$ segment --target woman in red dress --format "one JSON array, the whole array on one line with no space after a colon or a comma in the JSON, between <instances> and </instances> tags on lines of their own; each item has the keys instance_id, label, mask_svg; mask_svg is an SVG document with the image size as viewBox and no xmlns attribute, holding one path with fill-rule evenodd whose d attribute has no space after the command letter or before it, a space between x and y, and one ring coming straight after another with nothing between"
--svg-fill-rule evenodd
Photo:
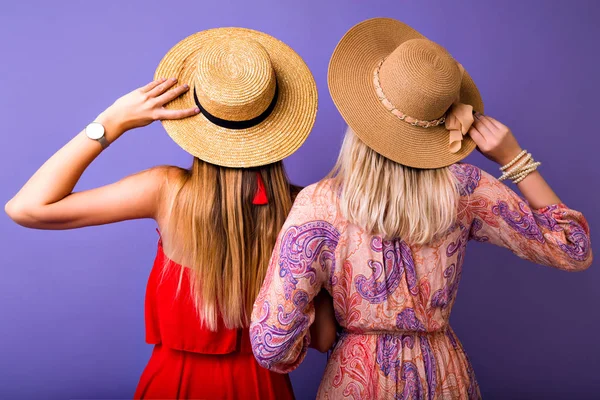
<instances>
[{"instance_id":1,"label":"woman in red dress","mask_svg":"<svg viewBox=\"0 0 600 400\"><path fill-rule=\"evenodd\" d=\"M135 398L270 399L290 399L294 396L288 375L271 372L259 366L253 357L248 331L251 308L262 283L275 242L298 190L288 182L281 160L300 148L314 124L317 104L316 86L312 75L301 58L287 45L264 33L240 28L222 28L200 32L183 40L171 49L159 64L154 81L120 98L44 164L6 206L7 215L23 226L44 229L69 229L139 218L154 218L162 233L146 293L146 341L156 346L135 392ZM149 124L160 119L172 139L195 158L189 170L172 167L154 167L107 186L75 193L73 189L88 165L108 146L129 130ZM326 298L317 308L312 346L324 351L332 344L335 334L331 304Z\"/></svg>"}]
</instances>

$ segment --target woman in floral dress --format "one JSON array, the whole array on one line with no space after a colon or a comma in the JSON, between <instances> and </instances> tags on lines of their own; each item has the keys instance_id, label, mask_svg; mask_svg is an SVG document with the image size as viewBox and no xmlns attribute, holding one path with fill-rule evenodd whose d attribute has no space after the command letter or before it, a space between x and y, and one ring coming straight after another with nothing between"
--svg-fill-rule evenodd
<instances>
[{"instance_id":1,"label":"woman in floral dress","mask_svg":"<svg viewBox=\"0 0 600 400\"><path fill-rule=\"evenodd\" d=\"M469 74L443 49L399 21L380 18L363 22L350 30L338 45L330 63L329 85L333 100L351 129L347 132L336 167L330 177L301 191L278 239L263 286L254 305L251 328L252 349L260 365L278 372L290 372L302 362L311 339L309 329L314 319L313 299L323 287L333 296L335 315L342 331L330 357L317 397L323 399L472 399L481 397L474 372L449 320L461 276L468 241L473 240L506 247L519 257L544 265L571 271L586 269L592 262L588 225L583 215L562 203L536 169L540 164L521 148L509 129L493 118L483 116L483 102ZM502 166L502 179L513 179L524 199L499 180L475 166L459 162L477 147L485 156Z\"/></svg>"}]
</instances>

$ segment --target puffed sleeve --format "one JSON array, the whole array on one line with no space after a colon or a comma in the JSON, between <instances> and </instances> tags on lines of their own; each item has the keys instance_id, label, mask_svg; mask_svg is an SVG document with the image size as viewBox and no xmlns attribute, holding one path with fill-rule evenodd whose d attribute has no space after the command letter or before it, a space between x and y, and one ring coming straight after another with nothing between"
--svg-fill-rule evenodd
<instances>
[{"instance_id":1,"label":"puffed sleeve","mask_svg":"<svg viewBox=\"0 0 600 400\"><path fill-rule=\"evenodd\" d=\"M468 164L460 164L460 170L454 169L462 182L461 193L464 197L468 211L472 216L470 239L490 243L507 248L520 257L538 264L571 271L583 270L590 266L592 261L589 226L582 213L569 208L563 203L555 204L539 209L531 209L527 202L507 186L483 170Z\"/></svg>"},{"instance_id":2,"label":"puffed sleeve","mask_svg":"<svg viewBox=\"0 0 600 400\"><path fill-rule=\"evenodd\" d=\"M315 314L313 300L330 275L330 271L335 267L335 250L341 235L323 210L327 208L320 204L319 196L315 195L315 185L305 188L299 195L278 237L266 276L253 308L250 330L252 348L256 359L263 367L279 373L286 373L296 368L304 359L310 340L309 326L313 323Z\"/></svg>"}]
</instances>

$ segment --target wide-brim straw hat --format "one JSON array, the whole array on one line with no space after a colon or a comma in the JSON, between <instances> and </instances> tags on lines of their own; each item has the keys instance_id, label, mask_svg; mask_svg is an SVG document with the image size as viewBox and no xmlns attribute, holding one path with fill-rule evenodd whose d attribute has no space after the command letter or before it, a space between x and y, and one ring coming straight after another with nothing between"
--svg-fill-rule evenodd
<instances>
[{"instance_id":1,"label":"wide-brim straw hat","mask_svg":"<svg viewBox=\"0 0 600 400\"><path fill-rule=\"evenodd\" d=\"M402 22L387 18L376 18L361 22L350 29L342 38L334 51L329 64L328 85L334 103L349 126L366 145L383 156L404 165L417 168L437 168L449 165L463 159L475 149L476 145L466 132L472 122L472 110L483 113L484 108L480 93L471 77L464 69L445 49Z\"/></svg>"},{"instance_id":2,"label":"wide-brim straw hat","mask_svg":"<svg viewBox=\"0 0 600 400\"><path fill-rule=\"evenodd\" d=\"M155 73L155 79L176 77L180 84L187 83L190 87L189 91L166 105L168 109L200 108L201 112L194 116L179 120L166 120L162 122L170 137L187 152L207 162L226 167L255 167L279 161L295 152L304 142L312 129L316 116L318 99L316 85L312 74L302 58L291 48L279 40L265 33L245 28L218 28L199 32L180 41L164 56Z\"/></svg>"}]
</instances>

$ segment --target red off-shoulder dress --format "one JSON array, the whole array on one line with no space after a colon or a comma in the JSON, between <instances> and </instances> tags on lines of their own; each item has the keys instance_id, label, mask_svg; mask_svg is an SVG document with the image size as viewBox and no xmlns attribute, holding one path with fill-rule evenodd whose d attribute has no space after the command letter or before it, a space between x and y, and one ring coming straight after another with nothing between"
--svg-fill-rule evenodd
<instances>
[{"instance_id":1,"label":"red off-shoulder dress","mask_svg":"<svg viewBox=\"0 0 600 400\"><path fill-rule=\"evenodd\" d=\"M176 293L182 266L167 258L159 241L157 253L147 286L145 305L146 337L147 343L155 345L150 359L141 377L135 393L134 399L294 399L291 383L287 374L274 373L263 368L255 361L251 348L248 329L226 329L220 319L217 333L201 327L189 289L189 279L187 267L184 271L179 294Z\"/></svg>"}]
</instances>

